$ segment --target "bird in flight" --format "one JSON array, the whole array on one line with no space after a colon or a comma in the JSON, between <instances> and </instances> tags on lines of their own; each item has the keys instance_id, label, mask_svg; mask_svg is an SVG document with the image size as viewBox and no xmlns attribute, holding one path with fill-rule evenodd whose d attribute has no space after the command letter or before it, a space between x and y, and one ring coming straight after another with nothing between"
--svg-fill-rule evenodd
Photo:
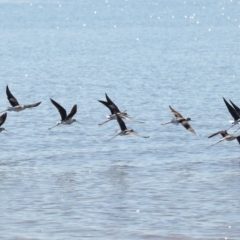
<instances>
[{"instance_id":1,"label":"bird in flight","mask_svg":"<svg viewBox=\"0 0 240 240\"><path fill-rule=\"evenodd\" d=\"M1 127L4 123L7 117L7 113L4 113L4 114L0 116L0 133L5 130L6 132L7 130L5 128Z\"/></svg>"},{"instance_id":2,"label":"bird in flight","mask_svg":"<svg viewBox=\"0 0 240 240\"><path fill-rule=\"evenodd\" d=\"M236 135L230 134L227 133L227 130L224 130L217 132L209 136L208 138L210 138L219 134L223 137L217 142L211 145L211 146L216 145L216 144L221 142L225 140L227 141L231 141L235 139L237 139L237 140L240 145L240 135Z\"/></svg>"},{"instance_id":3,"label":"bird in flight","mask_svg":"<svg viewBox=\"0 0 240 240\"><path fill-rule=\"evenodd\" d=\"M223 98L225 104L229 112L232 116L234 120L230 120L229 122L233 125L226 130L228 130L232 127L236 125L236 124L240 124L240 110L230 99L230 101L232 105L232 106L227 102L225 98Z\"/></svg>"},{"instance_id":4,"label":"bird in flight","mask_svg":"<svg viewBox=\"0 0 240 240\"><path fill-rule=\"evenodd\" d=\"M6 87L6 91L7 97L9 101L9 102L12 106L13 107L9 107L5 110L0 113L4 112L9 111L19 112L27 108L31 108L36 107L42 103L40 102L32 104L24 105L20 105L17 100L12 94L9 89L8 84Z\"/></svg>"},{"instance_id":5,"label":"bird in flight","mask_svg":"<svg viewBox=\"0 0 240 240\"><path fill-rule=\"evenodd\" d=\"M57 124L52 127L49 128L48 130L49 130L61 124L66 125L72 124L74 122L78 122L77 120L72 118L76 113L77 111L77 105L75 104L72 108L71 112L67 115L67 113L65 109L59 104L57 102L50 98L50 99L53 104L57 109L59 112L61 116L61 121L57 122Z\"/></svg>"},{"instance_id":6,"label":"bird in flight","mask_svg":"<svg viewBox=\"0 0 240 240\"><path fill-rule=\"evenodd\" d=\"M109 139L108 140L108 141L114 138L119 135L122 136L129 135L136 136L144 138L149 138L149 136L143 136L137 135L139 134L132 129L127 129L127 128L122 118L115 112L115 115L121 130L118 130L116 135L112 137Z\"/></svg>"},{"instance_id":7,"label":"bird in flight","mask_svg":"<svg viewBox=\"0 0 240 240\"><path fill-rule=\"evenodd\" d=\"M109 119L108 120L103 122L97 125L99 125L100 126L112 120L116 120L115 111L121 118L134 121L142 123L144 122L138 121L132 118L128 115L126 111L121 112L115 103L110 99L106 93L105 92L106 100L108 101L98 100L98 101L105 105L110 111L111 113L111 115L105 116Z\"/></svg>"},{"instance_id":8,"label":"bird in flight","mask_svg":"<svg viewBox=\"0 0 240 240\"><path fill-rule=\"evenodd\" d=\"M169 107L171 111L174 115L174 117L172 118L170 122L164 123L160 125L164 125L172 123L176 125L180 124L179 123L183 125L186 129L194 134L196 134L196 133L193 128L192 128L188 122L193 120L189 119L191 118L184 118L180 113L175 110L170 106Z\"/></svg>"}]
</instances>

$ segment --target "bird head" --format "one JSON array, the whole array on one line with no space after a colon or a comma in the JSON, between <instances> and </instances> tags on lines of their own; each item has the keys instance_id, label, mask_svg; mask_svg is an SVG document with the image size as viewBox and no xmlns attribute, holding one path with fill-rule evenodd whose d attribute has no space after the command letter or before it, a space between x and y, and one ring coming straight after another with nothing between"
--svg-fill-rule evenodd
<instances>
[{"instance_id":1,"label":"bird head","mask_svg":"<svg viewBox=\"0 0 240 240\"><path fill-rule=\"evenodd\" d=\"M185 119L188 121L194 121L190 118Z\"/></svg>"}]
</instances>

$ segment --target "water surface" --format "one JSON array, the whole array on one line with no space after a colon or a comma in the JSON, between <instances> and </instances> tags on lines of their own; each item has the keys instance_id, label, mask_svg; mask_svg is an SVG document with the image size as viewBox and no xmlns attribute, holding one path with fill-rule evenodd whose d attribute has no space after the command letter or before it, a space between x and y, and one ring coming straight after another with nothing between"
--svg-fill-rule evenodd
<instances>
[{"instance_id":1,"label":"water surface","mask_svg":"<svg viewBox=\"0 0 240 240\"><path fill-rule=\"evenodd\" d=\"M228 128L231 117L221 97L229 98L240 107L239 91L240 65L239 49L240 29L239 15L240 5L238 1L135 1L131 0L99 1L12 1L1 1L0 28L1 33L0 46L0 104L2 111L9 105L5 92L6 84L21 104L43 101L38 108L16 113L9 113L4 127L10 131L1 133L0 177L0 222L1 238L10 240L55 239L162 239L167 240L240 239L240 184L240 149L237 141L223 143L210 147L219 138L207 139L210 134ZM121 110L127 110L132 117L144 121L144 125L126 120L126 125L142 135L150 135L149 139L129 137L119 137L107 142L119 127L115 120L100 127L97 126L110 111L96 100L104 100L106 92ZM74 104L78 104L77 119L82 123L69 126L60 126L48 131L59 118L59 114L48 98L58 101L69 112ZM200 136L195 136L179 126L159 124L171 120L170 105L185 117L190 117L195 121L190 124Z\"/></svg>"}]
</instances>

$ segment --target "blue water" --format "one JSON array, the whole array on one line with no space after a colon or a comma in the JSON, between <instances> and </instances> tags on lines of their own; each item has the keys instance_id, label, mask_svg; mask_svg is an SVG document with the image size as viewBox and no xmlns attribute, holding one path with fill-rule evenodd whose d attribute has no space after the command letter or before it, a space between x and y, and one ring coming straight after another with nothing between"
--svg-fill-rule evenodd
<instances>
[{"instance_id":1,"label":"blue water","mask_svg":"<svg viewBox=\"0 0 240 240\"><path fill-rule=\"evenodd\" d=\"M237 141L223 142L211 147L209 146L218 141L218 137L208 139L209 134L228 128L231 117L222 99L230 99L240 107L239 87L240 71L240 1L212 0L196 1L160 0L156 1L130 0L34 1L0 1L0 112L9 106L5 91L6 84L20 103L27 104L42 101L39 107L18 113L9 113L3 127L10 131L0 133L0 238L10 240L43 240L90 239L105 240L148 239L181 240L223 239L240 240L240 148ZM149 139L133 137L118 137L107 142L119 127L115 120L100 127L96 124L104 121L109 110L96 100L105 100L105 92L123 110L127 110L129 115L146 123L126 122L127 127L132 128L141 135L150 135ZM70 126L60 126L48 131L61 117L48 98L53 98L69 112L74 104L78 104L78 111L75 117L81 124L75 123ZM185 117L192 117L191 125L200 136L195 136L181 126L159 125L171 119L170 105ZM236 127L228 131L233 132Z\"/></svg>"}]
</instances>

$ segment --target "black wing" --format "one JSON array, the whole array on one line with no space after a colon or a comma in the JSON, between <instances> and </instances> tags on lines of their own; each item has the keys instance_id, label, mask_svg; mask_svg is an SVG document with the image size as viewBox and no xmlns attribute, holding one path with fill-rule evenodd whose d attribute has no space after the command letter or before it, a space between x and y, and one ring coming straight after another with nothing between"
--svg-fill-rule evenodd
<instances>
[{"instance_id":1,"label":"black wing","mask_svg":"<svg viewBox=\"0 0 240 240\"><path fill-rule=\"evenodd\" d=\"M226 137L228 134L226 130L222 130L224 131L220 131L213 134L208 137L209 138L210 138L219 134L223 135L222 136L222 137Z\"/></svg>"},{"instance_id":2,"label":"black wing","mask_svg":"<svg viewBox=\"0 0 240 240\"><path fill-rule=\"evenodd\" d=\"M240 114L240 109L230 100L229 100L236 111L239 116Z\"/></svg>"},{"instance_id":3,"label":"black wing","mask_svg":"<svg viewBox=\"0 0 240 240\"><path fill-rule=\"evenodd\" d=\"M183 118L183 117L180 113L175 110L170 106L169 107L170 109L176 118Z\"/></svg>"},{"instance_id":4,"label":"black wing","mask_svg":"<svg viewBox=\"0 0 240 240\"><path fill-rule=\"evenodd\" d=\"M52 99L50 97L50 99L53 104L58 110L61 116L61 121L64 121L66 119L67 115L66 110L60 105Z\"/></svg>"},{"instance_id":5,"label":"black wing","mask_svg":"<svg viewBox=\"0 0 240 240\"><path fill-rule=\"evenodd\" d=\"M66 118L66 120L70 119L76 114L77 110L77 105L75 104L72 109L71 111Z\"/></svg>"},{"instance_id":6,"label":"black wing","mask_svg":"<svg viewBox=\"0 0 240 240\"><path fill-rule=\"evenodd\" d=\"M237 140L239 143L240 145L240 136L236 138L238 139Z\"/></svg>"},{"instance_id":7,"label":"black wing","mask_svg":"<svg viewBox=\"0 0 240 240\"><path fill-rule=\"evenodd\" d=\"M13 107L20 105L19 104L16 98L13 96L8 87L8 84L6 87L6 92L8 99L10 103Z\"/></svg>"},{"instance_id":8,"label":"black wing","mask_svg":"<svg viewBox=\"0 0 240 240\"><path fill-rule=\"evenodd\" d=\"M235 121L239 119L240 117L238 113L236 111L225 99L224 97L223 99L227 107L230 114L231 114Z\"/></svg>"},{"instance_id":9,"label":"black wing","mask_svg":"<svg viewBox=\"0 0 240 240\"><path fill-rule=\"evenodd\" d=\"M120 117L116 111L115 110L115 114L120 127L122 131L125 131L127 129L125 124L121 117Z\"/></svg>"},{"instance_id":10,"label":"black wing","mask_svg":"<svg viewBox=\"0 0 240 240\"><path fill-rule=\"evenodd\" d=\"M27 105L24 105L25 108L29 108L36 107L42 103L40 102L36 103Z\"/></svg>"},{"instance_id":11,"label":"black wing","mask_svg":"<svg viewBox=\"0 0 240 240\"><path fill-rule=\"evenodd\" d=\"M7 117L7 113L4 113L0 118L0 126L3 125Z\"/></svg>"},{"instance_id":12,"label":"black wing","mask_svg":"<svg viewBox=\"0 0 240 240\"><path fill-rule=\"evenodd\" d=\"M109 106L108 102L100 100L97 100L106 106L108 109L109 107L109 109L111 112L111 114L114 114L114 110L111 108Z\"/></svg>"},{"instance_id":13,"label":"black wing","mask_svg":"<svg viewBox=\"0 0 240 240\"><path fill-rule=\"evenodd\" d=\"M118 108L108 96L105 92L106 99L109 105L109 108L113 109L112 110L117 112L118 114L120 111Z\"/></svg>"}]
</instances>

